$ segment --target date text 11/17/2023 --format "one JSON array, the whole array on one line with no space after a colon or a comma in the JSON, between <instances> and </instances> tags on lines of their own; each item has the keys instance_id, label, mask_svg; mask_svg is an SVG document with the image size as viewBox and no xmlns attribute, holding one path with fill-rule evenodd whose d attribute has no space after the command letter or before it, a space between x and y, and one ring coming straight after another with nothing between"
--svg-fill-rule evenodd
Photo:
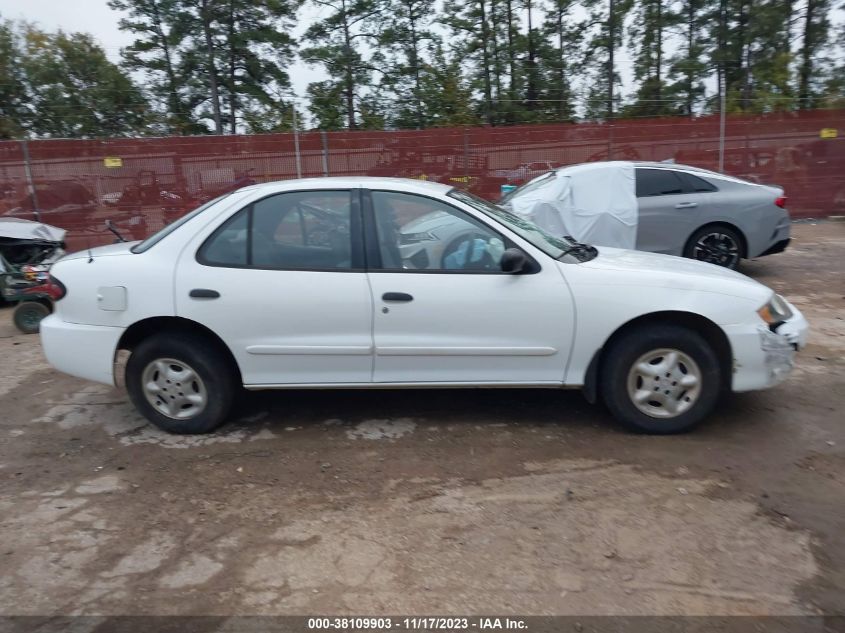
<instances>
[{"instance_id":1,"label":"date text 11/17/2023","mask_svg":"<svg viewBox=\"0 0 845 633\"><path fill-rule=\"evenodd\" d=\"M447 631L470 630L525 630L527 626L525 621L519 618L499 617L432 617L418 616L401 618L379 617L313 617L308 619L306 627L310 630L384 630Z\"/></svg>"}]
</instances>

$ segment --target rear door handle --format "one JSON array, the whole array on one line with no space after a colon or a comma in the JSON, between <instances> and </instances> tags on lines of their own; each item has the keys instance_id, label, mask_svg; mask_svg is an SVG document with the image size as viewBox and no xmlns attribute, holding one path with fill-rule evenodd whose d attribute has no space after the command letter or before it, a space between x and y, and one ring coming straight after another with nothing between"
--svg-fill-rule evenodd
<instances>
[{"instance_id":1,"label":"rear door handle","mask_svg":"<svg viewBox=\"0 0 845 633\"><path fill-rule=\"evenodd\" d=\"M392 302L409 302L413 300L413 296L409 294L400 292L387 292L382 295L383 301Z\"/></svg>"},{"instance_id":2,"label":"rear door handle","mask_svg":"<svg viewBox=\"0 0 845 633\"><path fill-rule=\"evenodd\" d=\"M212 289L199 288L190 290L189 295L192 298L201 298L212 299L219 298L221 294L217 291Z\"/></svg>"},{"instance_id":3,"label":"rear door handle","mask_svg":"<svg viewBox=\"0 0 845 633\"><path fill-rule=\"evenodd\" d=\"M692 208L697 207L697 203L695 202L683 202L675 205L675 209Z\"/></svg>"}]
</instances>

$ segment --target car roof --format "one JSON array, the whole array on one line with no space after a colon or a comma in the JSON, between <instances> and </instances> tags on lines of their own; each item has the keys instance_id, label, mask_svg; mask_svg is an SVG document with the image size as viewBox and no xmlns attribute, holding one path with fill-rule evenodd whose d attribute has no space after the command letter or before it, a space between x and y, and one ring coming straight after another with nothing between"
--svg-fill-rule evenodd
<instances>
[{"instance_id":1,"label":"car roof","mask_svg":"<svg viewBox=\"0 0 845 633\"><path fill-rule=\"evenodd\" d=\"M306 189L361 188L379 189L384 188L394 190L433 194L443 194L451 190L453 186L441 183L417 179L380 177L354 176L337 176L335 177L324 177L293 179L275 181L256 184L241 188L240 191L259 191L265 193L270 193Z\"/></svg>"}]
</instances>

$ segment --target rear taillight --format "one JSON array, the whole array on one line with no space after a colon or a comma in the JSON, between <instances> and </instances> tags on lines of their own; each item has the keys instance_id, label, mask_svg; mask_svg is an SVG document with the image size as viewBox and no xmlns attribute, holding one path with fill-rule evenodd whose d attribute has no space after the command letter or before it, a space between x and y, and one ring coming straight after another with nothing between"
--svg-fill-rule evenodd
<instances>
[{"instance_id":1,"label":"rear taillight","mask_svg":"<svg viewBox=\"0 0 845 633\"><path fill-rule=\"evenodd\" d=\"M67 287L57 278L51 274L47 282L48 293L54 301L58 301L67 295Z\"/></svg>"},{"instance_id":2,"label":"rear taillight","mask_svg":"<svg viewBox=\"0 0 845 633\"><path fill-rule=\"evenodd\" d=\"M775 199L775 205L781 208L786 208L787 198L786 196L781 196Z\"/></svg>"}]
</instances>

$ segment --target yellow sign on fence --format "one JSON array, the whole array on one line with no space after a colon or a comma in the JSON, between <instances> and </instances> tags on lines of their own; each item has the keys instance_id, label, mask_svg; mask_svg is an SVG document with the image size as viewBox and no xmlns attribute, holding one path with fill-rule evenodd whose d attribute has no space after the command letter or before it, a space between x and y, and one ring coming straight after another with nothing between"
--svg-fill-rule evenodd
<instances>
[{"instance_id":1,"label":"yellow sign on fence","mask_svg":"<svg viewBox=\"0 0 845 633\"><path fill-rule=\"evenodd\" d=\"M835 128L824 128L820 130L820 138L824 139L828 139L837 138L838 134L838 130Z\"/></svg>"},{"instance_id":2,"label":"yellow sign on fence","mask_svg":"<svg viewBox=\"0 0 845 633\"><path fill-rule=\"evenodd\" d=\"M122 158L118 157L105 157L103 160L104 167L109 168L119 168L123 166Z\"/></svg>"}]
</instances>

